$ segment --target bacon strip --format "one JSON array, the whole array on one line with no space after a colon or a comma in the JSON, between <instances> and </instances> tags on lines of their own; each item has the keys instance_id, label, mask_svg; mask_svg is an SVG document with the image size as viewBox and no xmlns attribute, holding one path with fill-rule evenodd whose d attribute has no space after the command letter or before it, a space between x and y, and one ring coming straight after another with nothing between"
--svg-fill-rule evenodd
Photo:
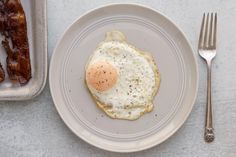
<instances>
[{"instance_id":1,"label":"bacon strip","mask_svg":"<svg viewBox=\"0 0 236 157\"><path fill-rule=\"evenodd\" d=\"M0 64L0 83L4 81L5 79L5 73L3 68L2 67L1 62Z\"/></svg>"},{"instance_id":2,"label":"bacon strip","mask_svg":"<svg viewBox=\"0 0 236 157\"><path fill-rule=\"evenodd\" d=\"M6 51L7 55L7 70L9 77L13 82L17 82L17 81L22 85L26 84L31 78L31 69L29 51L29 47L27 33L27 26L25 14L22 6L20 0L0 0L0 30L5 38L2 42L2 44Z\"/></svg>"}]
</instances>

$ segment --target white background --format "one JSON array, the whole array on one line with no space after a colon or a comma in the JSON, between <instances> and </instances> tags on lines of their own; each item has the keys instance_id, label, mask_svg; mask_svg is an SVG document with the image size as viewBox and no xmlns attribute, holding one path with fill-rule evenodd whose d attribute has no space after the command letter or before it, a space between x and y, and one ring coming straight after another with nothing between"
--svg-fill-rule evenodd
<instances>
[{"instance_id":1,"label":"white background","mask_svg":"<svg viewBox=\"0 0 236 157\"><path fill-rule=\"evenodd\" d=\"M203 12L218 12L218 34L217 57L213 63L213 95L214 121L216 138L214 143L210 144L206 144L203 140L203 131L205 110L206 88L206 67L203 61L198 57L200 76L198 97L190 117L177 133L165 142L151 149L137 153L125 154L112 153L98 149L86 143L73 134L65 125L60 118L51 99L48 82L45 89L41 95L33 100L24 102L0 102L0 157L90 157L119 157L123 156L128 157L147 157L151 156L166 157L174 157L178 156L185 157L236 157L236 51L236 1L232 0L137 0L133 1L129 0L66 0L48 0L48 49L50 58L56 43L61 35L70 24L82 14L89 10L102 5L117 2L135 2L149 6L165 14L171 19L184 31L191 43L196 55L197 55L197 44L201 21Z\"/></svg>"}]
</instances>

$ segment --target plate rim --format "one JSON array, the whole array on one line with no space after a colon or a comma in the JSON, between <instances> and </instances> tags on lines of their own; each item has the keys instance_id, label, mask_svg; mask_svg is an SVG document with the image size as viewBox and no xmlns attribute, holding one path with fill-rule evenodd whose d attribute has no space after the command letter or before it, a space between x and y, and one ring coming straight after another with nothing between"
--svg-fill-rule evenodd
<instances>
[{"instance_id":1,"label":"plate rim","mask_svg":"<svg viewBox=\"0 0 236 157\"><path fill-rule=\"evenodd\" d=\"M193 109L194 104L195 104L198 92L199 84L199 70L198 65L197 58L192 47L191 43L184 32L183 32L181 28L176 25L171 18L167 17L165 14L154 8L150 6L144 4L136 3L108 3L110 4L100 5L98 6L85 12L77 18L67 27L66 28L59 38L56 44L53 52L50 59L49 76L49 86L54 105L60 117L69 129L78 137L87 143L91 145L106 151L124 153L134 152L138 152L144 150L149 149L160 144L168 139L180 129L186 121ZM65 35L66 34L67 34L71 27L82 18L88 14L100 9L107 7L113 7L119 5L126 5L135 7L139 7L150 10L162 16L177 28L186 41L187 44L191 50L191 54L193 57L193 64L195 65L196 77L196 83L195 81L196 86L191 104L189 104L189 110L184 117L184 119L167 135L161 140L157 142L150 144L145 147L140 148L136 148L127 151L127 149L123 150L119 149L112 149L103 147L99 144L93 143L77 133L72 127L71 129L69 122L66 121L63 117L58 108L58 106L56 103L56 99L52 91L53 91L51 85L53 81L52 78L52 72L53 58L55 58L56 51L58 48Z\"/></svg>"}]
</instances>

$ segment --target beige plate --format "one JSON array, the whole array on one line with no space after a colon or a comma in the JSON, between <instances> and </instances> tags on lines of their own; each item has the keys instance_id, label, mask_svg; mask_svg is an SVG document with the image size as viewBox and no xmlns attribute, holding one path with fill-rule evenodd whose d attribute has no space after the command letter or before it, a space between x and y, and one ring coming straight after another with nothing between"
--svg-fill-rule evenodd
<instances>
[{"instance_id":1,"label":"beige plate","mask_svg":"<svg viewBox=\"0 0 236 157\"><path fill-rule=\"evenodd\" d=\"M188 117L193 106L197 92L198 84L198 73L196 60L189 43L182 32L166 17L156 11L146 7L135 4L114 4L95 9L82 16L71 25L60 40L56 47L51 60L49 79L51 92L55 105L60 115L69 128L77 135L84 140L93 145L106 150L118 152L132 152L146 149L161 143L176 132ZM161 83L159 92L154 101L154 110L135 121L117 120L112 119L105 115L95 104L86 88L84 81L84 68L89 56L95 49L99 42L103 41L105 33L115 29L124 32L129 42L139 48L152 53L157 62L161 76Z\"/></svg>"}]
</instances>

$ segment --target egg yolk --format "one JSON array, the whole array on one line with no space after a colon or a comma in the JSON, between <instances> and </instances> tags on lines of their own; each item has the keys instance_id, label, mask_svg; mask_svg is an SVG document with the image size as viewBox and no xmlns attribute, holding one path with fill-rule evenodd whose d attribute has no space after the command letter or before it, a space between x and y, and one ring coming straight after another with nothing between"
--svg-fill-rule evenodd
<instances>
[{"instance_id":1,"label":"egg yolk","mask_svg":"<svg viewBox=\"0 0 236 157\"><path fill-rule=\"evenodd\" d=\"M118 77L117 70L112 65L107 62L103 61L99 61L101 62L97 62L89 66L86 72L86 78L87 84L91 86L97 90L101 92L105 91L111 88L116 84L117 78Z\"/></svg>"}]
</instances>

